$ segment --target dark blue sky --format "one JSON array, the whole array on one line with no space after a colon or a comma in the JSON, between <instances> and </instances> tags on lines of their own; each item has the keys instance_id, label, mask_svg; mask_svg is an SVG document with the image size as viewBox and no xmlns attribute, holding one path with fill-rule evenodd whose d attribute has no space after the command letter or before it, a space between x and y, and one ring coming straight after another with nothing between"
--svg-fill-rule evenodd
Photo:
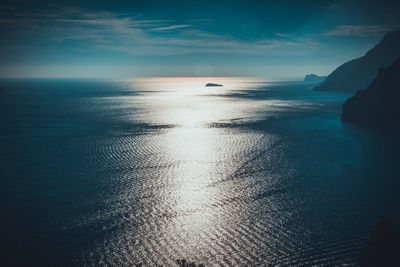
<instances>
[{"instance_id":1,"label":"dark blue sky","mask_svg":"<svg viewBox=\"0 0 400 267\"><path fill-rule=\"evenodd\" d=\"M308 73L326 74L345 61L362 55L376 43L387 31L400 28L400 1L206 1L128 1L59 1L3 1L0 5L0 76L51 77L97 77L124 78L142 76L223 76L227 75L242 76L257 76L273 78L300 77Z\"/></svg>"}]
</instances>

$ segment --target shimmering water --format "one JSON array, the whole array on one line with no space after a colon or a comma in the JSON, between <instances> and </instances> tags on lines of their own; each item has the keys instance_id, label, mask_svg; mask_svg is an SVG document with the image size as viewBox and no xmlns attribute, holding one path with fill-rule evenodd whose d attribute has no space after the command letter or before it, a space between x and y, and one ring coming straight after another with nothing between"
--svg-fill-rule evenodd
<instances>
[{"instance_id":1,"label":"shimmering water","mask_svg":"<svg viewBox=\"0 0 400 267\"><path fill-rule=\"evenodd\" d=\"M340 123L340 108L347 95L312 92L309 84L294 82L268 82L246 78L160 78L113 82L77 80L1 80L0 117L1 232L7 261L15 263L77 265L174 265L177 258L210 265L244 266L255 265L356 265L360 248L368 239L368 232L379 218L386 216L398 221L399 205L399 146L389 140ZM224 87L203 87L208 82L223 83Z\"/></svg>"}]
</instances>

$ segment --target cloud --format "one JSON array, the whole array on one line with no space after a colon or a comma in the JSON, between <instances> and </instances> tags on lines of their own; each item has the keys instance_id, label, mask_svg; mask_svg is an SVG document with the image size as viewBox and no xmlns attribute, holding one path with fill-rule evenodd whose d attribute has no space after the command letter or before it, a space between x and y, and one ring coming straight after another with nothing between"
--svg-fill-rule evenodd
<instances>
[{"instance_id":1,"label":"cloud","mask_svg":"<svg viewBox=\"0 0 400 267\"><path fill-rule=\"evenodd\" d=\"M0 22L19 24L35 28L38 34L37 39L41 38L42 43L49 47L53 41L57 45L71 41L78 42L75 47L81 51L89 51L93 48L102 50L115 51L133 55L141 55L162 56L195 53L253 54L296 54L303 53L320 44L308 38L295 38L288 34L276 33L277 38L251 40L253 41L240 40L228 35L211 33L206 31L197 29L194 25L202 22L210 23L210 19L202 19L192 20L193 24L178 24L173 20L149 19L139 19L139 17L110 12L89 12L74 7L65 8L55 11L41 10L24 14L9 12L9 17L4 17ZM173 32L173 35L165 35L160 32Z\"/></svg>"},{"instance_id":2,"label":"cloud","mask_svg":"<svg viewBox=\"0 0 400 267\"><path fill-rule=\"evenodd\" d=\"M209 22L212 20L207 18L206 18L204 19L191 19L188 21L195 22Z\"/></svg>"},{"instance_id":3,"label":"cloud","mask_svg":"<svg viewBox=\"0 0 400 267\"><path fill-rule=\"evenodd\" d=\"M325 36L364 36L379 35L386 32L391 30L391 28L386 26L380 25L342 25L338 26L334 29L330 31L326 32L321 35Z\"/></svg>"},{"instance_id":4,"label":"cloud","mask_svg":"<svg viewBox=\"0 0 400 267\"><path fill-rule=\"evenodd\" d=\"M294 36L290 34L278 33L274 33L275 36L283 37L286 38Z\"/></svg>"},{"instance_id":5,"label":"cloud","mask_svg":"<svg viewBox=\"0 0 400 267\"><path fill-rule=\"evenodd\" d=\"M150 29L154 31L159 31L172 30L177 29L190 27L192 25L170 25L172 26L161 27Z\"/></svg>"}]
</instances>

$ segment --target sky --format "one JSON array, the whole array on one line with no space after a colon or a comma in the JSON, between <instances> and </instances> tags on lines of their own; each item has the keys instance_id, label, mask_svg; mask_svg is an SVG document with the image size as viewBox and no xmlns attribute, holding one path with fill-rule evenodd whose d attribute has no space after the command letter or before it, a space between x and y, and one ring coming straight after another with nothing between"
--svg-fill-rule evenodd
<instances>
[{"instance_id":1,"label":"sky","mask_svg":"<svg viewBox=\"0 0 400 267\"><path fill-rule=\"evenodd\" d=\"M75 77L118 78L165 76L253 76L274 79L282 79L300 77L310 73L326 75L346 61L361 56L378 42L387 31L400 29L400 1L285 1L237 1L233 0L173 1L138 0L134 1L73 1L16 1L0 2L0 77Z\"/></svg>"}]
</instances>

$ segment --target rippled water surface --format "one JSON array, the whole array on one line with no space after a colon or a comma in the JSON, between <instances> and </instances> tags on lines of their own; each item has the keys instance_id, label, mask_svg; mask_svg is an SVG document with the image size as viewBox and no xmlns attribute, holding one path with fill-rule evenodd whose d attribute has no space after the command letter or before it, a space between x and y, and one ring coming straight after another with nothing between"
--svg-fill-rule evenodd
<instances>
[{"instance_id":1,"label":"rippled water surface","mask_svg":"<svg viewBox=\"0 0 400 267\"><path fill-rule=\"evenodd\" d=\"M341 105L348 95L311 92L310 85L298 82L268 82L247 78L153 78L113 82L77 80L2 80L0 99L1 232L7 246L7 260L17 263L24 262L75 265L173 265L178 258L208 265L335 265L356 264L360 248L368 239L368 230L384 215L398 220L399 186L399 147L384 138L339 123ZM223 83L224 87L203 87L208 82Z\"/></svg>"}]
</instances>

